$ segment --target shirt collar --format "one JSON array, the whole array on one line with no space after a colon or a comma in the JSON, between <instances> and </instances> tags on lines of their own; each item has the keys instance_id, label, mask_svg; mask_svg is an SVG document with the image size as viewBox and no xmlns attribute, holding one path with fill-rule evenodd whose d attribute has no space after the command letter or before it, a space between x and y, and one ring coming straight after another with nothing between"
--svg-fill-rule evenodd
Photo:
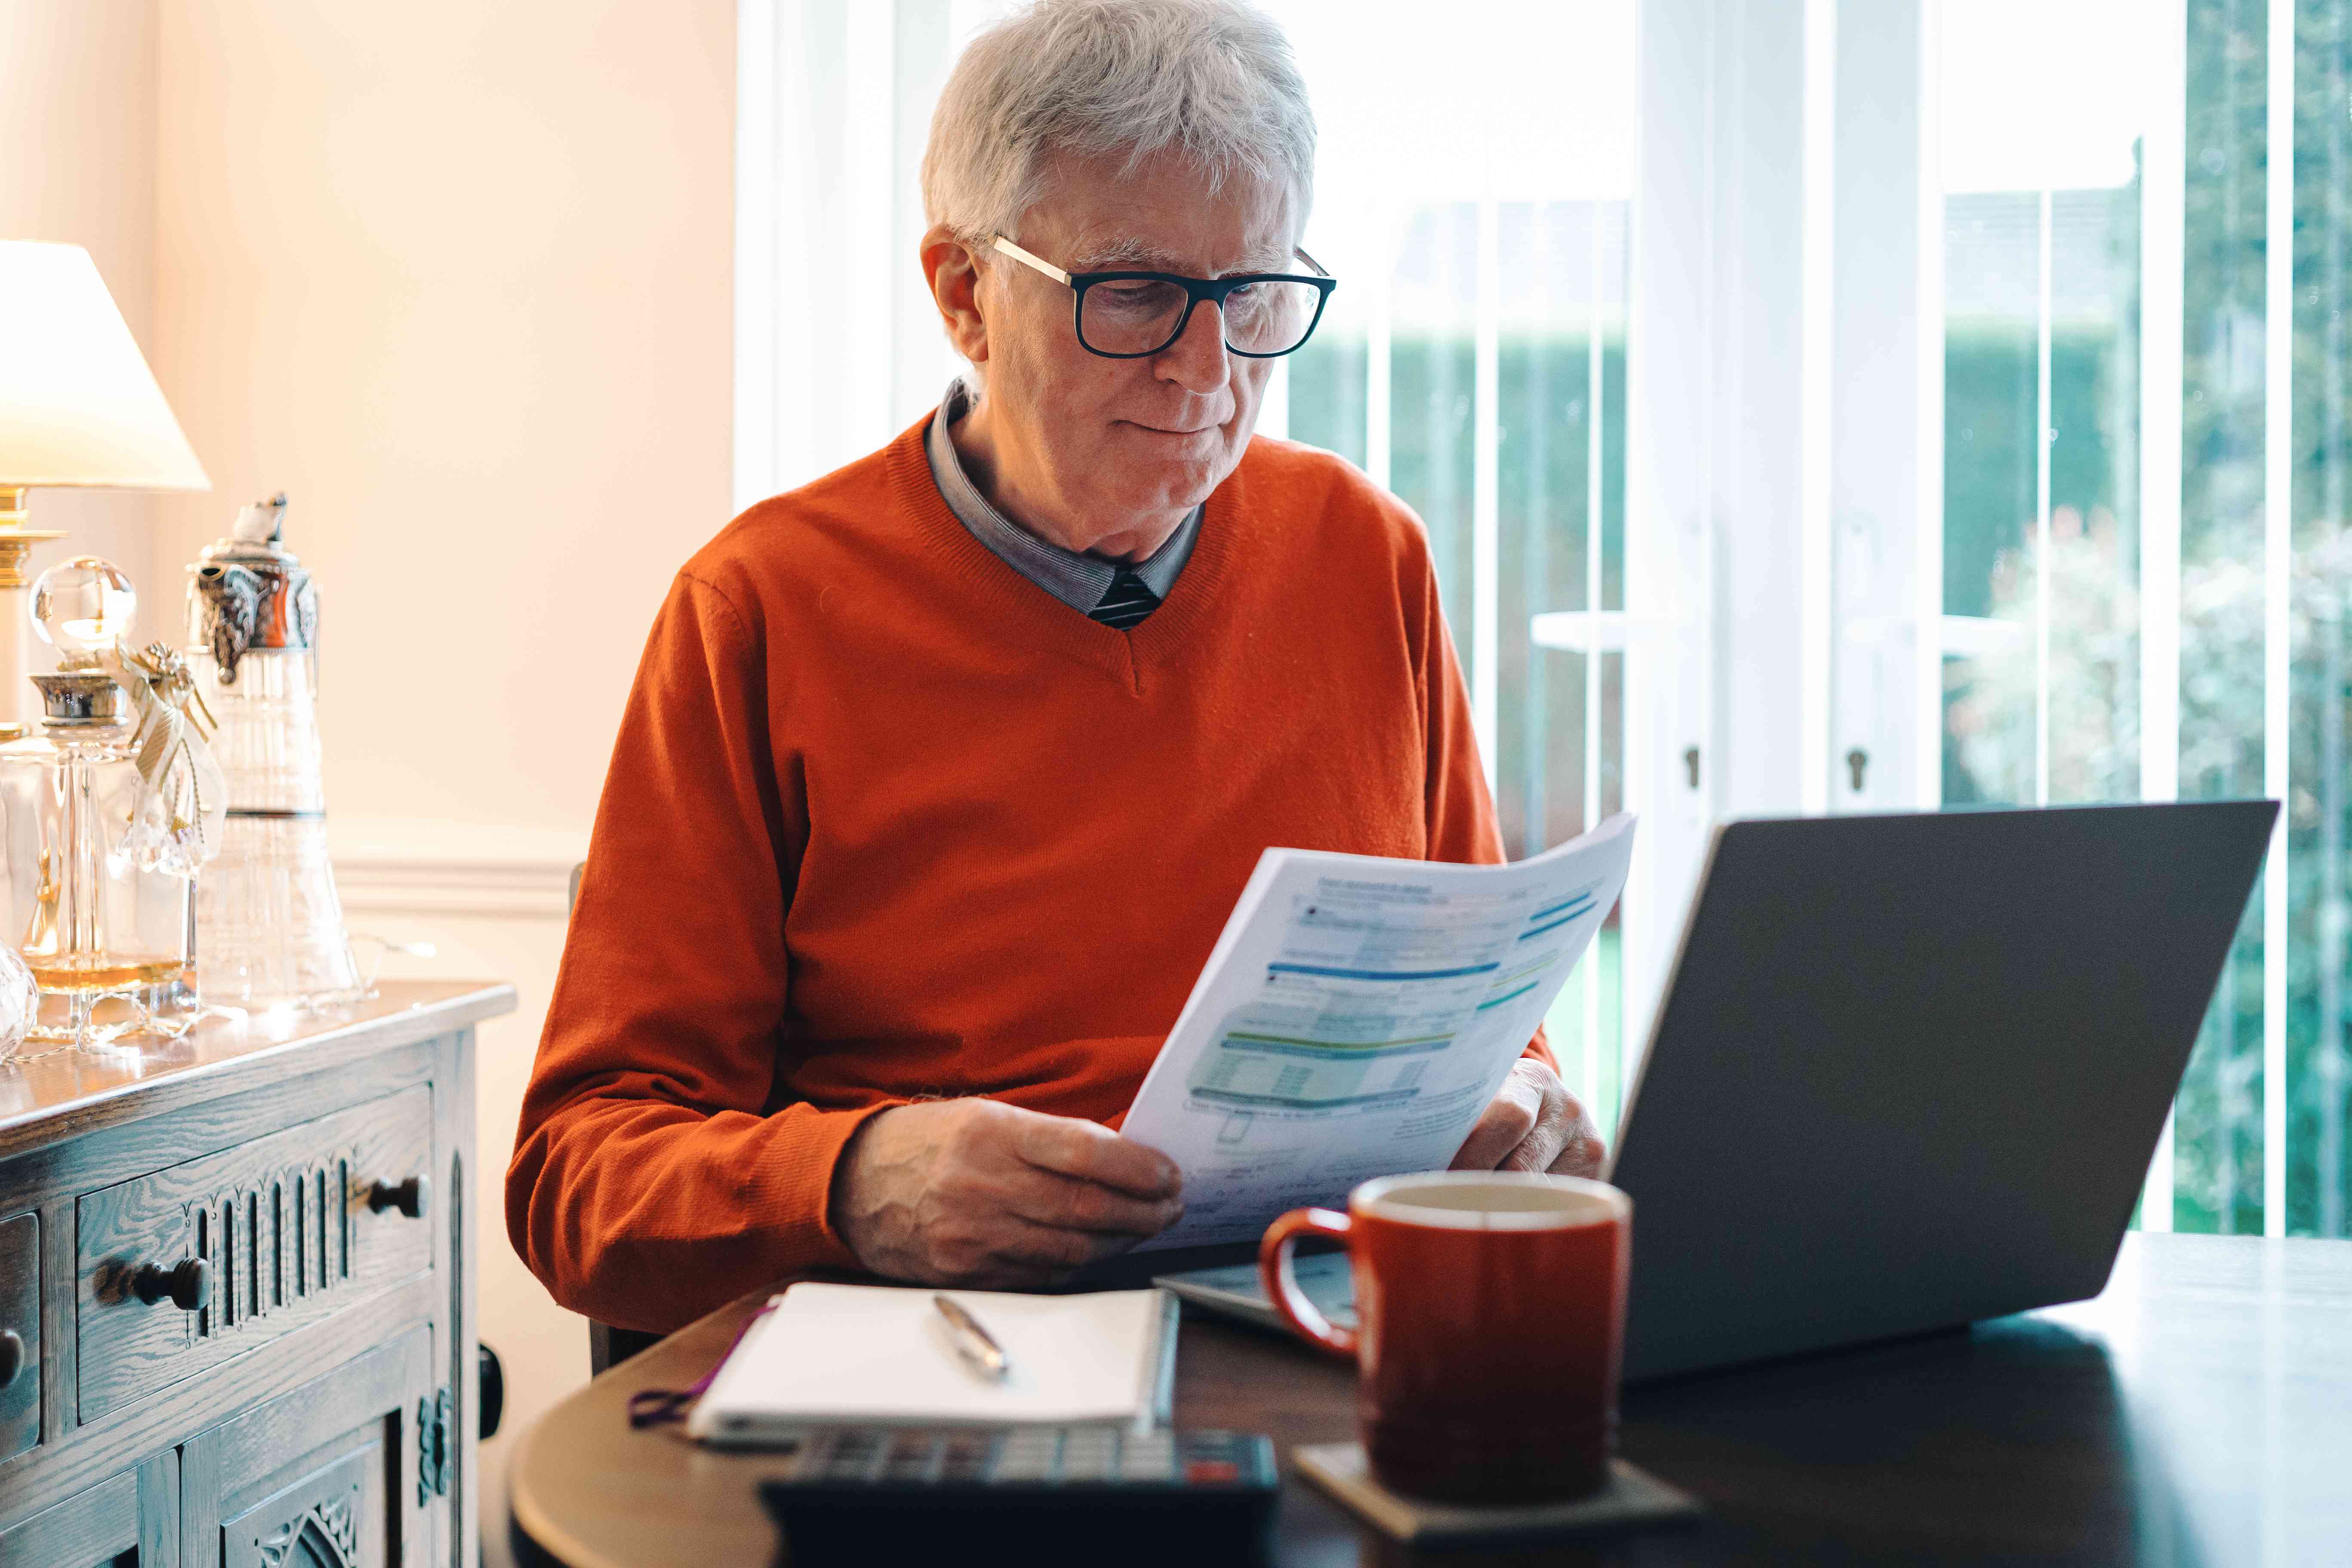
<instances>
[{"instance_id":1,"label":"shirt collar","mask_svg":"<svg viewBox=\"0 0 2352 1568\"><path fill-rule=\"evenodd\" d=\"M980 493L964 469L949 432L952 424L969 413L973 401L969 384L961 375L952 381L926 434L925 448L929 466L944 501L965 528L993 553L1040 587L1084 614L1100 603L1118 573L1117 563L1055 545L1007 519ZM1160 599L1168 596L1192 550L1204 510L1195 506L1163 545L1132 569Z\"/></svg>"}]
</instances>

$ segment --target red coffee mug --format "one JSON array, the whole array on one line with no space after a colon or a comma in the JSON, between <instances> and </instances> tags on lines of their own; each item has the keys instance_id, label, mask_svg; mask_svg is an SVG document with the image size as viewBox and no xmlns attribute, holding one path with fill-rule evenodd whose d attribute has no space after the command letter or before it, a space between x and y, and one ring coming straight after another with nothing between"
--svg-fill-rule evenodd
<instances>
[{"instance_id":1,"label":"red coffee mug","mask_svg":"<svg viewBox=\"0 0 2352 1568\"><path fill-rule=\"evenodd\" d=\"M1615 1436L1630 1249L1631 1202L1619 1189L1594 1181L1530 1173L1449 1172L1385 1177L1356 1187L1345 1215L1317 1207L1288 1212L1275 1222L1260 1244L1261 1276L1276 1310L1301 1337L1360 1363L1359 1415L1372 1473L1394 1492L1470 1503L1555 1500L1591 1494L1605 1484ZM1359 1330L1335 1330L1300 1290L1289 1265L1297 1238L1310 1234L1340 1239L1349 1251Z\"/></svg>"}]
</instances>

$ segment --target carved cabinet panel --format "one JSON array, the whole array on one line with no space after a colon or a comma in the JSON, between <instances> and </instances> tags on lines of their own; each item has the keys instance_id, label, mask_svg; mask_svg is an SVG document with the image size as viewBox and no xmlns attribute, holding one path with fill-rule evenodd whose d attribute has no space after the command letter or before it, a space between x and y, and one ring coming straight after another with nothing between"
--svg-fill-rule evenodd
<instances>
[{"instance_id":1,"label":"carved cabinet panel","mask_svg":"<svg viewBox=\"0 0 2352 1568\"><path fill-rule=\"evenodd\" d=\"M300 1388L198 1436L183 1449L188 1484L185 1511L186 1568L387 1568L432 1561L439 1494L418 1485L417 1406L431 1400L430 1335L420 1328Z\"/></svg>"},{"instance_id":2,"label":"carved cabinet panel","mask_svg":"<svg viewBox=\"0 0 2352 1568\"><path fill-rule=\"evenodd\" d=\"M222 1525L222 1568L377 1568L383 1560L372 1526L380 1521L383 1503L380 1486L371 1489L372 1461L381 1464L381 1445L366 1442L256 1503Z\"/></svg>"}]
</instances>

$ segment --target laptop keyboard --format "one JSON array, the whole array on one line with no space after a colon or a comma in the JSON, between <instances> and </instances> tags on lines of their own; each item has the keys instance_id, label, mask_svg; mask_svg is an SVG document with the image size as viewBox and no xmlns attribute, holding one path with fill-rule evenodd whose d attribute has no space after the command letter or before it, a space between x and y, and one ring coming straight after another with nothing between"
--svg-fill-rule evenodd
<instances>
[{"instance_id":1,"label":"laptop keyboard","mask_svg":"<svg viewBox=\"0 0 2352 1568\"><path fill-rule=\"evenodd\" d=\"M1223 1305L1214 1298L1227 1298L1232 1307L1255 1319L1272 1313L1274 1308L1264 1289L1259 1271L1254 1263L1186 1271L1163 1282L1181 1282L1185 1298L1212 1306ZM1346 1253L1337 1252L1294 1258L1294 1273L1303 1292L1333 1325L1343 1329L1357 1328L1352 1279Z\"/></svg>"}]
</instances>

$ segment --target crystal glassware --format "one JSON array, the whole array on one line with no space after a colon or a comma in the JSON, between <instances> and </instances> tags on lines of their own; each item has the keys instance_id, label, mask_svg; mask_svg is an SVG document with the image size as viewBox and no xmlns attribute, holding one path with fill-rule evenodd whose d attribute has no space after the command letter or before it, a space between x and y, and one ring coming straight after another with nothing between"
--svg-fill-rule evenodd
<instances>
[{"instance_id":1,"label":"crystal glassware","mask_svg":"<svg viewBox=\"0 0 2352 1568\"><path fill-rule=\"evenodd\" d=\"M92 556L53 566L36 584L33 610L39 634L62 655L58 672L32 676L45 707L40 733L0 746L0 849L5 849L9 913L18 949L41 994L26 1039L37 1044L120 1048L174 1037L194 1015L194 904L189 881L128 848L145 793L133 744L138 726L125 712L124 691L94 659L128 631L137 597L118 568Z\"/></svg>"},{"instance_id":2,"label":"crystal glassware","mask_svg":"<svg viewBox=\"0 0 2352 1568\"><path fill-rule=\"evenodd\" d=\"M36 1022L41 997L27 963L13 946L0 942L0 1064L17 1057Z\"/></svg>"},{"instance_id":3,"label":"crystal glassware","mask_svg":"<svg viewBox=\"0 0 2352 1568\"><path fill-rule=\"evenodd\" d=\"M226 778L228 806L220 851L197 881L198 918L206 998L210 1003L253 1008L312 1005L355 996L364 989L346 932L328 852L316 698L317 593L307 569L279 542L284 500L243 510L231 536L208 546L190 567L186 658L199 695L217 723L210 745Z\"/></svg>"}]
</instances>

